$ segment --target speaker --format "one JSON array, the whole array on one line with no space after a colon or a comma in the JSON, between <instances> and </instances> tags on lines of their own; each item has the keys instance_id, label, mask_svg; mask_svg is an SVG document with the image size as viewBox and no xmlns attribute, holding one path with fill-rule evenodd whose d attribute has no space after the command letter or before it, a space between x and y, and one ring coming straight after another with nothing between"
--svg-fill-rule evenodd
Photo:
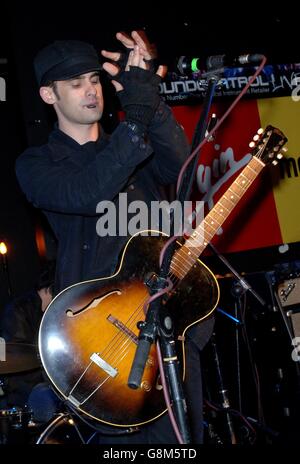
<instances>
[{"instance_id":1,"label":"speaker","mask_svg":"<svg viewBox=\"0 0 300 464\"><path fill-rule=\"evenodd\" d=\"M291 328L293 331L294 337L300 337L300 277L296 277L284 281L279 284L278 283L277 292L280 302L282 306L285 310L290 322Z\"/></svg>"},{"instance_id":2,"label":"speaker","mask_svg":"<svg viewBox=\"0 0 300 464\"><path fill-rule=\"evenodd\" d=\"M289 311L288 310L287 315L290 319L291 325L293 332L294 337L300 337L300 311L298 312L293 311Z\"/></svg>"}]
</instances>

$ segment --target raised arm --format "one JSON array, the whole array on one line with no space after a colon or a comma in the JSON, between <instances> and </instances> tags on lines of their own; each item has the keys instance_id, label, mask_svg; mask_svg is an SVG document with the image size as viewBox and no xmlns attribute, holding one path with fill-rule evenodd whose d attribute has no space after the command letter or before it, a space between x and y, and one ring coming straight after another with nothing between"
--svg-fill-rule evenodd
<instances>
[{"instance_id":1,"label":"raised arm","mask_svg":"<svg viewBox=\"0 0 300 464\"><path fill-rule=\"evenodd\" d=\"M36 207L52 211L74 214L95 215L98 202L102 200L112 200L119 192L136 166L148 157L153 152L150 144L145 141L139 129L124 122L119 125L112 135L108 144L98 152L94 161L83 167L72 162L72 151L64 154L71 159L67 164L63 154L54 160L48 147L34 148L29 149L20 156L16 164L16 171L19 182L29 201L33 203Z\"/></svg>"}]
</instances>

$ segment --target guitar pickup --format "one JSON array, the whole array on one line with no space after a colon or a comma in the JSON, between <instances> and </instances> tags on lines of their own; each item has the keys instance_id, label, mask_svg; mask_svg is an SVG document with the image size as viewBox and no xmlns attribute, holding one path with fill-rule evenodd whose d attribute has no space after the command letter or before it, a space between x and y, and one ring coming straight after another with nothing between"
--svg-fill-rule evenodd
<instances>
[{"instance_id":1,"label":"guitar pickup","mask_svg":"<svg viewBox=\"0 0 300 464\"><path fill-rule=\"evenodd\" d=\"M129 339L131 339L131 341L137 345L138 345L138 338L135 334L134 332L133 332L128 328L120 321L112 315L110 314L107 319L110 323L111 323L123 333L128 336Z\"/></svg>"},{"instance_id":2,"label":"guitar pickup","mask_svg":"<svg viewBox=\"0 0 300 464\"><path fill-rule=\"evenodd\" d=\"M102 369L109 375L114 378L118 373L118 371L109 364L96 353L93 353L90 358L91 362L92 361Z\"/></svg>"}]
</instances>

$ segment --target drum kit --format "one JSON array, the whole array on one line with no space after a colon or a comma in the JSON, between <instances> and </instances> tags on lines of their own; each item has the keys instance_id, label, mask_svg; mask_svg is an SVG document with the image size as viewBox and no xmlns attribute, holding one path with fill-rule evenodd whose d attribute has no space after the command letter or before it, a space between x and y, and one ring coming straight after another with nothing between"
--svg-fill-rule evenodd
<instances>
[{"instance_id":1,"label":"drum kit","mask_svg":"<svg viewBox=\"0 0 300 464\"><path fill-rule=\"evenodd\" d=\"M5 409L0 409L0 445L9 444L54 444L83 443L83 439L77 427L76 420L70 412L59 413L52 418L50 423L45 424L35 423L33 415L33 411L26 407L22 408L15 406ZM36 346L22 343L5 343L5 358L0 360L0 376L3 378L7 376L24 373L41 367L37 352ZM5 383L0 380L0 400L5 397Z\"/></svg>"}]
</instances>

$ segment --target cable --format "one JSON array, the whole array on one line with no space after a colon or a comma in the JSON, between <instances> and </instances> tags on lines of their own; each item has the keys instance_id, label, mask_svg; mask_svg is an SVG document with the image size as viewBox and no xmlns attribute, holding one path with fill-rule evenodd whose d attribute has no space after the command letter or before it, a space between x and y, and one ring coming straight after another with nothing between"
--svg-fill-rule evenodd
<instances>
[{"instance_id":1,"label":"cable","mask_svg":"<svg viewBox=\"0 0 300 464\"><path fill-rule=\"evenodd\" d=\"M177 186L176 190L179 191L182 180L183 175L188 165L197 153L218 129L234 108L242 97L247 91L248 89L255 80L262 70L267 60L265 56L262 61L257 70L245 86L241 92L235 99L228 109L212 129L194 150L189 156L183 165L179 174L177 182Z\"/></svg>"}]
</instances>

